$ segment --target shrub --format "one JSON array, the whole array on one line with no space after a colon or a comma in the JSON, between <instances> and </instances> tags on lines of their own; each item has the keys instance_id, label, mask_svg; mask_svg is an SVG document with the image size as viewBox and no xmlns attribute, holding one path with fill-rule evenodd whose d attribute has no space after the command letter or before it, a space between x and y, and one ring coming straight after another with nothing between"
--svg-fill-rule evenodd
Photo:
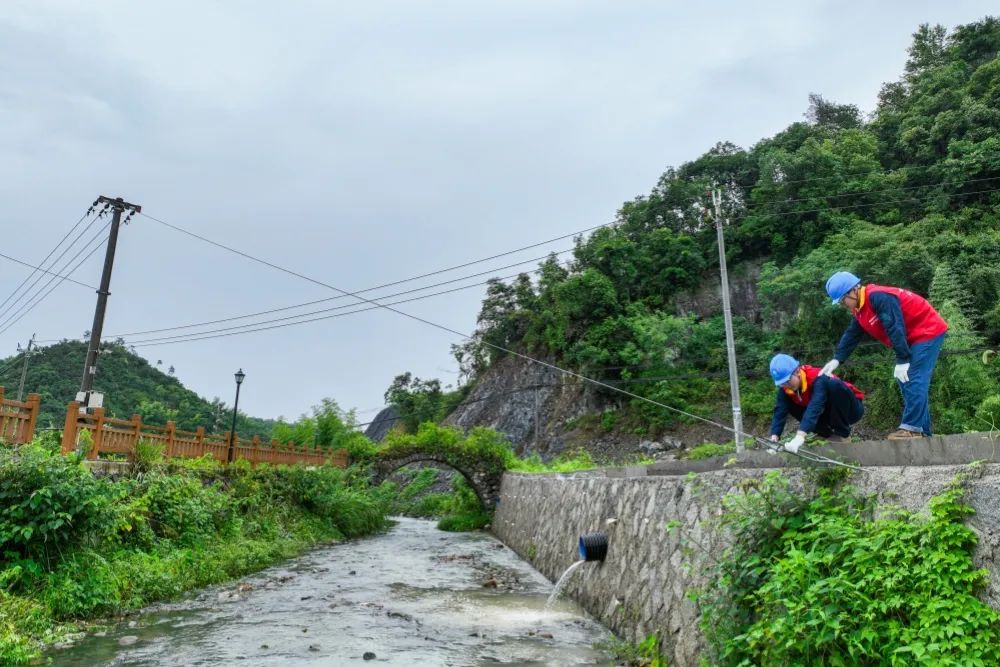
<instances>
[{"instance_id":1,"label":"shrub","mask_svg":"<svg viewBox=\"0 0 1000 667\"><path fill-rule=\"evenodd\" d=\"M976 419L978 420L980 428L985 428L991 430L1000 429L1000 394L995 394L985 398L979 405L976 411Z\"/></svg>"},{"instance_id":2,"label":"shrub","mask_svg":"<svg viewBox=\"0 0 1000 667\"><path fill-rule=\"evenodd\" d=\"M733 535L732 544L711 568L712 580L698 597L702 610L702 627L720 665L982 665L1000 664L1000 615L976 597L988 578L987 571L974 568L971 555L977 537L962 521L972 510L962 502L963 489L957 482L931 501L929 518L902 512L873 519L870 502L849 487L836 491L821 487L811 499L793 492L787 479L774 472L761 481L749 480L742 493L725 496L721 526Z\"/></svg>"},{"instance_id":3,"label":"shrub","mask_svg":"<svg viewBox=\"0 0 1000 667\"><path fill-rule=\"evenodd\" d=\"M61 549L76 544L103 539L113 528L108 520L108 510L114 496L107 484L98 480L74 457L56 456L35 445L24 445L17 449L0 448L0 547L6 560L13 558L42 559L46 564Z\"/></svg>"}]
</instances>

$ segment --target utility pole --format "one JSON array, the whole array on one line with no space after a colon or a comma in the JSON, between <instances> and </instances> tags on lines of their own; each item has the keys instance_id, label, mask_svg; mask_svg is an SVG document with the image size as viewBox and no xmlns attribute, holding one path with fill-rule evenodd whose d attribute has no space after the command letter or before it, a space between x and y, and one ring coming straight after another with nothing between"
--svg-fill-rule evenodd
<instances>
[{"instance_id":1,"label":"utility pole","mask_svg":"<svg viewBox=\"0 0 1000 667\"><path fill-rule=\"evenodd\" d=\"M744 449L741 404L730 301L729 287L723 229L723 224L721 207L722 199L721 191L716 187L711 193L714 206L720 265L722 306L723 305L732 407L733 425L737 453L742 453Z\"/></svg>"},{"instance_id":2,"label":"utility pole","mask_svg":"<svg viewBox=\"0 0 1000 667\"><path fill-rule=\"evenodd\" d=\"M539 407L539 396L540 386L536 386L534 393L534 445L536 453L539 449L540 445L540 436L539 434L540 430Z\"/></svg>"},{"instance_id":3,"label":"utility pole","mask_svg":"<svg viewBox=\"0 0 1000 667\"><path fill-rule=\"evenodd\" d=\"M33 346L36 334L33 334L27 345L27 347L24 353L24 357L21 376L16 400L20 402L22 399L26 378L29 357L31 356Z\"/></svg>"},{"instance_id":4,"label":"utility pole","mask_svg":"<svg viewBox=\"0 0 1000 667\"><path fill-rule=\"evenodd\" d=\"M91 403L91 392L95 375L107 302L114 259L122 213L128 209L129 215L125 222L134 214L141 212L141 206L125 202L121 197L113 199L101 195L95 203L95 205L104 203L105 209L112 208L113 218L108 239L104 264L90 337L81 386L82 399L83 405L89 407Z\"/></svg>"}]
</instances>

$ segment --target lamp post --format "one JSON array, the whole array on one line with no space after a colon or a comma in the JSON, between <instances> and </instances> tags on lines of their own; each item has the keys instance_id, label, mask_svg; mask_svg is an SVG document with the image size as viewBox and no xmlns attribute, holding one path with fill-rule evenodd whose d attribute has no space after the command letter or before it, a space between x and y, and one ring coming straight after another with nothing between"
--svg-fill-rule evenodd
<instances>
[{"instance_id":1,"label":"lamp post","mask_svg":"<svg viewBox=\"0 0 1000 667\"><path fill-rule=\"evenodd\" d=\"M241 367L234 375L236 383L236 394L233 411L232 426L230 437L227 461L232 464L235 454L236 430L236 425L238 404L240 387L245 377Z\"/></svg>"}]
</instances>

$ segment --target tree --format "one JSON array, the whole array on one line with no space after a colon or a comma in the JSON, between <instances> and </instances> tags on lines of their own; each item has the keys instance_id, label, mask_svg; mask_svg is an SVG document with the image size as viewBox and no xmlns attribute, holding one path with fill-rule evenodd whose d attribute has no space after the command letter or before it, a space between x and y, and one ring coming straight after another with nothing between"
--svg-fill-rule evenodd
<instances>
[{"instance_id":1,"label":"tree","mask_svg":"<svg viewBox=\"0 0 1000 667\"><path fill-rule=\"evenodd\" d=\"M444 398L439 379L423 380L407 372L396 377L384 395L385 401L398 409L402 420L407 432L414 433L420 424L426 422L434 422L444 417L441 410L444 406Z\"/></svg>"},{"instance_id":2,"label":"tree","mask_svg":"<svg viewBox=\"0 0 1000 667\"><path fill-rule=\"evenodd\" d=\"M928 70L945 62L945 51L947 32L944 26L924 23L919 26L917 31L913 33L913 41L908 50L908 58L904 66L904 70L908 78L912 80Z\"/></svg>"},{"instance_id":3,"label":"tree","mask_svg":"<svg viewBox=\"0 0 1000 667\"><path fill-rule=\"evenodd\" d=\"M805 115L810 122L816 125L839 129L851 129L860 127L862 123L860 111L857 106L850 104L838 104L825 100L821 95L814 93L809 93L809 107Z\"/></svg>"}]
</instances>

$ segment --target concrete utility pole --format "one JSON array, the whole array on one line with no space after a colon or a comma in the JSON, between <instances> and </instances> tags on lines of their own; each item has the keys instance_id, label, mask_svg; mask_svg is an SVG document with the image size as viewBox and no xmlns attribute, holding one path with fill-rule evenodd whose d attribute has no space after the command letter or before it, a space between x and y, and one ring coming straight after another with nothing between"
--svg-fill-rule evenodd
<instances>
[{"instance_id":1,"label":"concrete utility pole","mask_svg":"<svg viewBox=\"0 0 1000 667\"><path fill-rule=\"evenodd\" d=\"M724 316L733 418L733 427L735 434L736 449L737 453L742 453L744 449L741 404L730 302L730 298L721 209L722 198L721 191L717 188L712 191L712 196L715 212L715 221L717 233L721 279L721 293Z\"/></svg>"},{"instance_id":2,"label":"concrete utility pole","mask_svg":"<svg viewBox=\"0 0 1000 667\"><path fill-rule=\"evenodd\" d=\"M25 383L29 357L31 356L33 346L36 334L33 334L27 345L27 347L24 353L24 357L21 376L16 400L20 402L22 399Z\"/></svg>"},{"instance_id":3,"label":"concrete utility pole","mask_svg":"<svg viewBox=\"0 0 1000 667\"><path fill-rule=\"evenodd\" d=\"M95 313L81 385L82 405L90 407L90 399L97 363L105 314L118 235L122 214L126 209L130 211L129 216L141 212L141 206L126 202L121 198L112 199L101 195L94 204L104 204L106 208L112 208L113 216L99 290Z\"/></svg>"}]
</instances>

